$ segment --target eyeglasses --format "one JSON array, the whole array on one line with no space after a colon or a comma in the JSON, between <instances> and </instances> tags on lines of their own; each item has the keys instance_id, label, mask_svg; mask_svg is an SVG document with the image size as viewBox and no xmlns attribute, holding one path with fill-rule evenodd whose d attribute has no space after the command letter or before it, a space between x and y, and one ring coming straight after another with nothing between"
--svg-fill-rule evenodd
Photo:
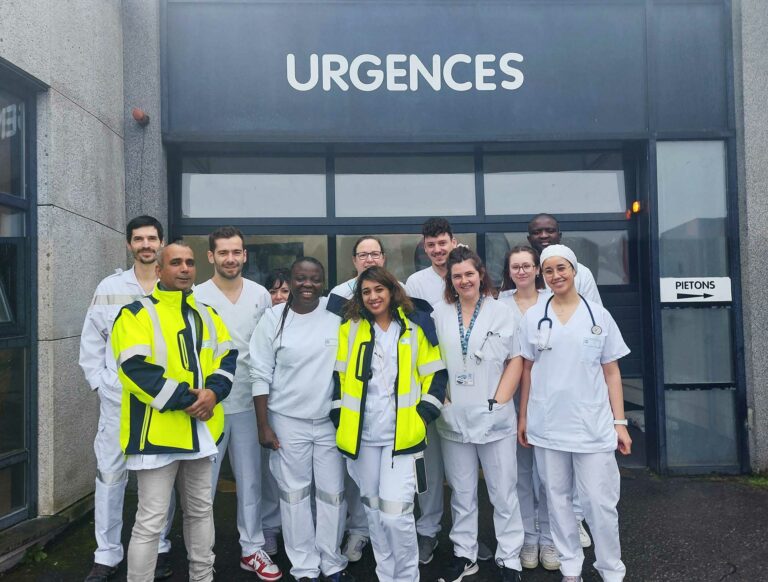
<instances>
[{"instance_id":1,"label":"eyeglasses","mask_svg":"<svg viewBox=\"0 0 768 582\"><path fill-rule=\"evenodd\" d=\"M529 272L534 269L534 265L527 263L523 264L516 264L510 265L510 272Z\"/></svg>"},{"instance_id":2,"label":"eyeglasses","mask_svg":"<svg viewBox=\"0 0 768 582\"><path fill-rule=\"evenodd\" d=\"M355 253L355 257L360 260L365 260L369 258L376 260L380 259L384 254L382 251L373 251L371 252L365 252Z\"/></svg>"}]
</instances>

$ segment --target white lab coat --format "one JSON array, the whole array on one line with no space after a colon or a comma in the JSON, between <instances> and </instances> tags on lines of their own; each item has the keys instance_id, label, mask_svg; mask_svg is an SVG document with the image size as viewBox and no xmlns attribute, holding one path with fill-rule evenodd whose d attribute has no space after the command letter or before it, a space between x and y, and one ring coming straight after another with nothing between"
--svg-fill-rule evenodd
<instances>
[{"instance_id":1,"label":"white lab coat","mask_svg":"<svg viewBox=\"0 0 768 582\"><path fill-rule=\"evenodd\" d=\"M111 347L110 337L114 321L122 307L146 295L132 268L125 271L118 269L99 283L86 314L81 335L79 362L89 386L98 393L100 400L100 413L94 447L97 464L94 500L94 526L97 546L94 562L114 567L122 561L124 554L121 538L124 493L128 478L126 459L121 449L119 436L122 388L118 378L116 362ZM170 543L167 537L173 517L174 498L172 499L169 518L160 540L159 552L170 551Z\"/></svg>"},{"instance_id":2,"label":"white lab coat","mask_svg":"<svg viewBox=\"0 0 768 582\"><path fill-rule=\"evenodd\" d=\"M519 556L524 540L524 532L515 485L517 477L516 456L516 415L513 402L495 404L489 409L488 400L494 396L507 360L519 355L514 315L508 306L486 296L470 335L466 360L462 355L456 304L438 303L433 313L443 360L446 364L449 376L449 397L437 421L446 478L452 490L451 503L453 521L450 535L455 555L477 561L478 510L477 487L480 461L494 512L493 520L497 543L495 559L509 568L521 570ZM459 375L473 377L470 383L457 383Z\"/></svg>"}]
</instances>

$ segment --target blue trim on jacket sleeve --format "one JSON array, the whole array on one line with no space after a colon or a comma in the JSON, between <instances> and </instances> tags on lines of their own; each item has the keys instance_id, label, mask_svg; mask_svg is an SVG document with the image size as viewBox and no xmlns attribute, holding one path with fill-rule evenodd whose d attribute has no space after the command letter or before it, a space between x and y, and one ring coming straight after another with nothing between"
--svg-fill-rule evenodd
<instances>
[{"instance_id":1,"label":"blue trim on jacket sleeve","mask_svg":"<svg viewBox=\"0 0 768 582\"><path fill-rule=\"evenodd\" d=\"M125 375L144 392L149 396L153 398L157 396L166 382L163 368L154 364L145 361L145 357L136 355L122 364L121 368ZM189 392L189 383L181 382L160 412L171 410L183 410L196 402L196 397Z\"/></svg>"},{"instance_id":2,"label":"blue trim on jacket sleeve","mask_svg":"<svg viewBox=\"0 0 768 582\"><path fill-rule=\"evenodd\" d=\"M329 311L340 317L343 317L343 310L348 300L342 296L335 294L329 294L326 309Z\"/></svg>"},{"instance_id":3,"label":"blue trim on jacket sleeve","mask_svg":"<svg viewBox=\"0 0 768 582\"><path fill-rule=\"evenodd\" d=\"M408 319L419 326L432 346L438 346L438 339L434 322L430 314L431 308L429 313L422 310L418 309L406 315Z\"/></svg>"},{"instance_id":4,"label":"blue trim on jacket sleeve","mask_svg":"<svg viewBox=\"0 0 768 582\"><path fill-rule=\"evenodd\" d=\"M217 402L220 402L228 396L232 387L232 381L221 374L212 373L206 379L205 384L206 388L213 390L217 397ZM234 376L237 360L238 350L234 349L230 349L222 359L218 369L220 369Z\"/></svg>"}]
</instances>

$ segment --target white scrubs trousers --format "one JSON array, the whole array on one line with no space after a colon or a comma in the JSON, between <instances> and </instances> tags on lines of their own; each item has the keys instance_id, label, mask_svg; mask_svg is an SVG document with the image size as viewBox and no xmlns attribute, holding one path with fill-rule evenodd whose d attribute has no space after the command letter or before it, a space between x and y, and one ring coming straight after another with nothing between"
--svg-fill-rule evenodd
<instances>
[{"instance_id":1,"label":"white scrubs trousers","mask_svg":"<svg viewBox=\"0 0 768 582\"><path fill-rule=\"evenodd\" d=\"M329 576L346 568L348 560L340 551L346 514L346 503L344 499L344 459L336 447L336 430L329 418L315 420L294 418L270 412L270 424L280 443L280 449L271 452L269 466L278 484L284 543L287 555L292 564L291 575L298 579L302 577L319 578L320 574ZM311 526L313 518L310 500L314 476L316 515L315 527Z\"/></svg>"},{"instance_id":2,"label":"white scrubs trousers","mask_svg":"<svg viewBox=\"0 0 768 582\"><path fill-rule=\"evenodd\" d=\"M499 440L483 444L462 443L442 438L443 459L447 481L452 490L451 503L453 524L449 536L454 545L455 556L467 558L473 562L477 561L478 543L478 483L479 477L478 458L481 464L493 511L493 519L497 542L496 561L511 569L521 570L519 555L523 545L524 533L516 489L517 473L515 450L516 434L511 434Z\"/></svg>"},{"instance_id":3,"label":"white scrubs trousers","mask_svg":"<svg viewBox=\"0 0 768 582\"><path fill-rule=\"evenodd\" d=\"M236 484L237 506L237 525L242 556L246 557L252 555L264 546L264 532L279 529L280 520L277 488L273 478L267 467L262 465L262 448L259 443L256 416L252 410L225 415L225 428L218 446L218 453L212 467L212 495L215 497L221 466L225 454L229 451L229 457Z\"/></svg>"},{"instance_id":4,"label":"white scrubs trousers","mask_svg":"<svg viewBox=\"0 0 768 582\"><path fill-rule=\"evenodd\" d=\"M97 473L95 481L94 510L94 523L97 548L94 554L94 563L115 567L123 560L124 552L121 542L121 535L123 524L123 509L125 489L128 481L128 472L125 458L120 445L120 428L121 404L102 395L99 390L100 404L100 414L97 433L94 442L94 448L97 464ZM171 495L167 519L160 536L158 553L169 553L171 545L168 536L173 521L175 506L175 495Z\"/></svg>"},{"instance_id":5,"label":"white scrubs trousers","mask_svg":"<svg viewBox=\"0 0 768 582\"><path fill-rule=\"evenodd\" d=\"M346 529L348 533L366 537L370 537L369 532L367 518L364 507L361 500L360 489L348 473L345 477L345 497L347 504L348 512L346 524Z\"/></svg>"},{"instance_id":6,"label":"white scrubs trousers","mask_svg":"<svg viewBox=\"0 0 768 582\"><path fill-rule=\"evenodd\" d=\"M621 559L617 506L620 495L620 476L614 452L582 453L573 453L539 447L535 447L536 462L547 493L552 537L556 548L560 555L562 576L581 576L584 556L580 542L577 522L574 518L572 494L575 483L593 539L596 558L594 566L600 574L604 582L621 582L625 578L626 569Z\"/></svg>"},{"instance_id":7,"label":"white scrubs trousers","mask_svg":"<svg viewBox=\"0 0 768 582\"><path fill-rule=\"evenodd\" d=\"M358 485L368 521L371 542L376 562L376 574L379 582L417 582L419 578L418 547L415 522L413 513L416 482L414 454L392 455L392 446L370 446L363 442L357 459L346 459L349 473Z\"/></svg>"},{"instance_id":8,"label":"white scrubs trousers","mask_svg":"<svg viewBox=\"0 0 768 582\"><path fill-rule=\"evenodd\" d=\"M546 545L553 545L550 529L548 509L546 492L540 479L536 465L533 447L524 447L517 442L517 464L518 470L517 491L525 536L524 544L541 546Z\"/></svg>"},{"instance_id":9,"label":"white scrubs trousers","mask_svg":"<svg viewBox=\"0 0 768 582\"><path fill-rule=\"evenodd\" d=\"M428 445L424 452L427 481L427 492L418 495L418 501L420 512L420 516L416 523L416 529L420 536L434 537L441 531L441 522L444 505L444 493L443 486L445 475L441 447L441 438L436 427L436 423L432 422L427 427L427 439Z\"/></svg>"}]
</instances>

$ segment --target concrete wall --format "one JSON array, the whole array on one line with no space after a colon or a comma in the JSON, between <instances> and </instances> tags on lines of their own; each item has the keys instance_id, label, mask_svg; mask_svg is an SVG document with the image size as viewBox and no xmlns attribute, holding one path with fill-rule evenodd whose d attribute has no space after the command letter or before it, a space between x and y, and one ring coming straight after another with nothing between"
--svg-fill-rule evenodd
<instances>
[{"instance_id":1,"label":"concrete wall","mask_svg":"<svg viewBox=\"0 0 768 582\"><path fill-rule=\"evenodd\" d=\"M39 416L38 442L39 474L38 512L43 516L56 513L93 491L95 464L91 443L97 427L98 397L88 389L78 365L79 336L86 308L97 282L118 266L125 266L124 239L125 212L122 6L120 0L7 0L0 3L0 56L52 86L38 98L38 223L39 253L37 259L39 286L39 371L37 381Z\"/></svg>"},{"instance_id":2,"label":"concrete wall","mask_svg":"<svg viewBox=\"0 0 768 582\"><path fill-rule=\"evenodd\" d=\"M126 212L128 218L143 214L155 216L167 228L168 216L166 157L161 138L160 23L159 0L134 1L128 0L123 2L123 25L125 108L124 113L125 137ZM150 116L150 124L142 128L132 118L131 109L138 106Z\"/></svg>"},{"instance_id":3,"label":"concrete wall","mask_svg":"<svg viewBox=\"0 0 768 582\"><path fill-rule=\"evenodd\" d=\"M768 351L765 347L765 339L768 334L768 287L765 283L765 274L768 270L768 108L765 103L768 89L768 3L763 0L736 0L733 5L733 20L737 131L738 135L738 160L741 237L742 283L742 295L744 303L744 319L745 351L748 387L750 458L754 470L768 471Z\"/></svg>"}]
</instances>

